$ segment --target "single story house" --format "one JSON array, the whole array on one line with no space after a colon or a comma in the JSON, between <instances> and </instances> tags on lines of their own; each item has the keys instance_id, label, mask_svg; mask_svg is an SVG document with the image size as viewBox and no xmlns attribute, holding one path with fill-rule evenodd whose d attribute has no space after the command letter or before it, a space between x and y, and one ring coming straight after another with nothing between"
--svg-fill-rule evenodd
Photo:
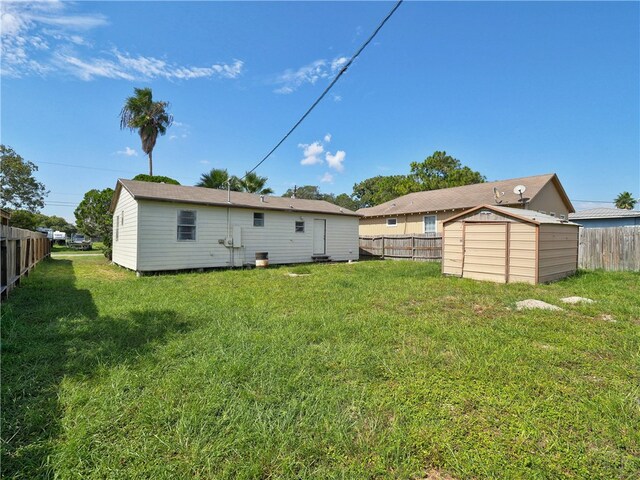
<instances>
[{"instance_id":1,"label":"single story house","mask_svg":"<svg viewBox=\"0 0 640 480\"><path fill-rule=\"evenodd\" d=\"M113 262L137 272L149 272L219 267L236 267L255 262L256 253L267 252L270 264L302 263L320 260L346 261L359 259L358 214L325 201L286 198L206 188L155 183L118 179L110 209L113 216Z\"/></svg>"},{"instance_id":2,"label":"single story house","mask_svg":"<svg viewBox=\"0 0 640 480\"><path fill-rule=\"evenodd\" d=\"M481 280L487 280L501 283L522 282L534 284L553 281L575 273L578 267L579 235L579 225L559 218L531 210L490 205L481 205L444 221L442 274Z\"/></svg>"},{"instance_id":3,"label":"single story house","mask_svg":"<svg viewBox=\"0 0 640 480\"><path fill-rule=\"evenodd\" d=\"M636 226L640 226L640 210L629 210L613 208L596 208L577 212L569 215L569 219L573 222L579 224L585 228L602 228L613 227Z\"/></svg>"},{"instance_id":4,"label":"single story house","mask_svg":"<svg viewBox=\"0 0 640 480\"><path fill-rule=\"evenodd\" d=\"M546 174L435 190L412 193L373 207L360 209L356 212L361 214L359 234L364 236L420 234L437 235L442 233L442 225L444 221L470 208L485 204L528 209L541 212L562 219L567 219L569 214L575 210L556 174ZM522 195L514 192L514 188L525 186Z\"/></svg>"}]
</instances>

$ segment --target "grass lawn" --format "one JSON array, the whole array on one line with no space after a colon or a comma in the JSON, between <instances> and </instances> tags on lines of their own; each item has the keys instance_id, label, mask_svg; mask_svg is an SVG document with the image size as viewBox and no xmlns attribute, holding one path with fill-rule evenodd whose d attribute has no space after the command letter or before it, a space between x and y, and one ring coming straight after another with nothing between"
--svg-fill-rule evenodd
<instances>
[{"instance_id":1,"label":"grass lawn","mask_svg":"<svg viewBox=\"0 0 640 480\"><path fill-rule=\"evenodd\" d=\"M66 245L62 245L54 244L51 249L51 253L60 253L65 255L70 254L76 254L99 253L103 253L104 249L104 246L102 242L93 242L91 250L83 250L71 248Z\"/></svg>"},{"instance_id":2,"label":"grass lawn","mask_svg":"<svg viewBox=\"0 0 640 480\"><path fill-rule=\"evenodd\" d=\"M637 479L640 473L640 274L588 272L551 285L497 285L440 276L438 264L387 261L142 277L109 264L102 256L44 260L2 306L2 477L7 478L158 478L438 478L564 478ZM514 310L515 302L532 297L559 305L560 297L576 295L592 298L595 304L563 306L563 312ZM309 273L293 277L288 272Z\"/></svg>"}]
</instances>

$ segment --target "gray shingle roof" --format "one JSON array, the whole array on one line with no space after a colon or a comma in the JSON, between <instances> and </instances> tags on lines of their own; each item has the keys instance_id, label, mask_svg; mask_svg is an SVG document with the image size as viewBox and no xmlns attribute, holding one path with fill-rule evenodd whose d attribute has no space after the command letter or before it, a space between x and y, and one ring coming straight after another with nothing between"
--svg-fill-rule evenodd
<instances>
[{"instance_id":1,"label":"gray shingle roof","mask_svg":"<svg viewBox=\"0 0 640 480\"><path fill-rule=\"evenodd\" d=\"M533 199L547 183L553 181L566 204L569 211L573 211L573 207L555 174L541 175L483 183L443 189L412 193L374 207L364 208L356 211L366 217L382 216L431 212L456 209L466 209L485 204L496 204L494 196L494 188L504 194L501 198L501 206L519 205L519 195L512 192L515 186L521 184L526 186L525 198Z\"/></svg>"},{"instance_id":2,"label":"gray shingle roof","mask_svg":"<svg viewBox=\"0 0 640 480\"><path fill-rule=\"evenodd\" d=\"M593 209L579 211L569 215L570 220L598 219L605 218L640 217L640 210L630 210L607 208L595 208Z\"/></svg>"},{"instance_id":3,"label":"gray shingle roof","mask_svg":"<svg viewBox=\"0 0 640 480\"><path fill-rule=\"evenodd\" d=\"M227 190L188 186L184 186L119 179L115 191L111 206L111 212L114 208L121 188L125 189L136 199L154 200L158 201L218 206L256 209L261 210L271 210L318 213L348 216L360 216L355 212L324 201L318 200L296 199L264 195L264 202L260 195L234 191L230 192L230 204L228 201Z\"/></svg>"}]
</instances>

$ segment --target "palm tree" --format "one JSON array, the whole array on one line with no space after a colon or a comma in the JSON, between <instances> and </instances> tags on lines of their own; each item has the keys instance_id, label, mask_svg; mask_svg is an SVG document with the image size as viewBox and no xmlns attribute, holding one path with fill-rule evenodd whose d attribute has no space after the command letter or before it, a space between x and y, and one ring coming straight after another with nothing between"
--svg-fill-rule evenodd
<instances>
[{"instance_id":1,"label":"palm tree","mask_svg":"<svg viewBox=\"0 0 640 480\"><path fill-rule=\"evenodd\" d=\"M258 175L254 172L244 174L246 175L243 178L239 180L242 191L264 195L272 194L273 190L270 188L265 188L266 182L268 181L268 177L262 177Z\"/></svg>"},{"instance_id":2,"label":"palm tree","mask_svg":"<svg viewBox=\"0 0 640 480\"><path fill-rule=\"evenodd\" d=\"M633 198L632 194L626 191L619 194L614 201L615 201L615 206L620 209L632 210L636 206L637 200Z\"/></svg>"},{"instance_id":3,"label":"palm tree","mask_svg":"<svg viewBox=\"0 0 640 480\"><path fill-rule=\"evenodd\" d=\"M120 129L128 128L132 131L137 130L140 136L143 150L149 157L149 175L153 176L152 161L152 152L155 145L158 134L164 135L167 129L173 122L173 116L166 111L169 106L169 102L158 101L154 102L152 98L152 92L151 88L134 88L135 95L127 98L125 104L120 113Z\"/></svg>"},{"instance_id":4,"label":"palm tree","mask_svg":"<svg viewBox=\"0 0 640 480\"><path fill-rule=\"evenodd\" d=\"M210 172L201 174L200 180L195 186L216 189L226 188L226 183L229 179L229 175L227 169L217 169L213 168Z\"/></svg>"}]
</instances>

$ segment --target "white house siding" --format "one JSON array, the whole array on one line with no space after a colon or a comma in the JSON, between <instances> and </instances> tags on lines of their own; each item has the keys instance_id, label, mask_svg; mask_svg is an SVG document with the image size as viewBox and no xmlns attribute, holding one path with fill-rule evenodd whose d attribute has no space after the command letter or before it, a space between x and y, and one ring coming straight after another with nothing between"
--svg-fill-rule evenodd
<instances>
[{"instance_id":1,"label":"white house siding","mask_svg":"<svg viewBox=\"0 0 640 480\"><path fill-rule=\"evenodd\" d=\"M112 258L113 262L130 269L137 270L137 245L138 223L138 204L130 194L124 189L122 189L113 214L113 231ZM115 225L117 220L120 225Z\"/></svg>"},{"instance_id":2,"label":"white house siding","mask_svg":"<svg viewBox=\"0 0 640 480\"><path fill-rule=\"evenodd\" d=\"M340 261L358 259L358 217L294 212L284 212L238 208L230 208L230 237L235 227L240 227L242 248L228 248L218 242L227 237L227 208L140 200L139 205L139 259L137 271L153 271L236 266L255 262L255 252L267 252L270 264L299 263L312 261L314 219L326 219L327 231L327 254L333 260ZM177 216L179 210L196 210L196 241L177 241ZM264 227L253 227L253 212L264 213ZM306 224L304 233L295 232L295 222L302 220Z\"/></svg>"}]
</instances>

